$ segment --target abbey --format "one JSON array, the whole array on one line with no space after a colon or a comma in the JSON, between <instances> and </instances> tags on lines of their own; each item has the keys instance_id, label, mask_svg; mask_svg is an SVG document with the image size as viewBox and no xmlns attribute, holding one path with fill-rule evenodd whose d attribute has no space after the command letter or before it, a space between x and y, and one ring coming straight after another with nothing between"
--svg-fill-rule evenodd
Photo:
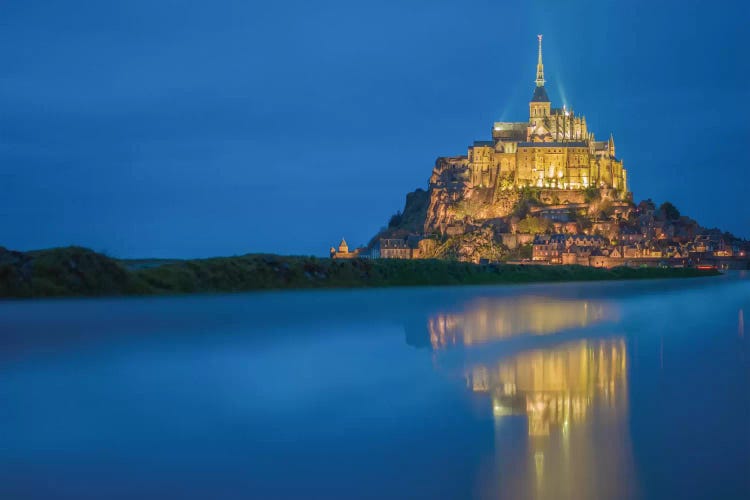
<instances>
[{"instance_id":1,"label":"abbey","mask_svg":"<svg viewBox=\"0 0 750 500\"><path fill-rule=\"evenodd\" d=\"M330 253L332 258L354 258L446 259L473 262L543 263L553 265L572 264L598 267L635 266L676 266L703 265L740 269L748 268L750 243L716 229L705 229L667 202L658 207L650 200L634 204L623 162L616 156L614 138L597 142L583 117L566 108L552 108L546 89L542 56L542 38L539 34L536 84L531 97L527 122L494 122L491 140L473 142L466 155L437 158L426 190L419 189L407 194L405 206L372 238L367 246L350 252L344 242Z\"/></svg>"},{"instance_id":2,"label":"abbey","mask_svg":"<svg viewBox=\"0 0 750 500\"><path fill-rule=\"evenodd\" d=\"M529 186L554 189L575 190L585 189L590 187L615 189L624 197L627 192L627 175L622 162L615 155L614 139L611 135L608 141L596 141L593 133L588 130L585 117L575 115L573 111L565 108L552 108L546 91L542 55L542 35L538 35L538 57L535 88L529 106L529 122L496 122L492 128L492 141L477 141L469 147L467 156L462 156L437 159L441 167L468 168L468 181L475 187L503 190Z\"/></svg>"}]
</instances>

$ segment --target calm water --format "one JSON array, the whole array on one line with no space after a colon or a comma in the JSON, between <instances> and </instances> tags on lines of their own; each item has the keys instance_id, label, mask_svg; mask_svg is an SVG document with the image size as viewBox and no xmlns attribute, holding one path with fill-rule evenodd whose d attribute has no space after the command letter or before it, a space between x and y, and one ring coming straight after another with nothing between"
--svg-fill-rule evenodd
<instances>
[{"instance_id":1,"label":"calm water","mask_svg":"<svg viewBox=\"0 0 750 500\"><path fill-rule=\"evenodd\" d=\"M208 297L0 303L0 498L506 498L593 499L616 498L748 498L750 494L750 361L750 274L707 279L618 283L246 294Z\"/></svg>"}]
</instances>

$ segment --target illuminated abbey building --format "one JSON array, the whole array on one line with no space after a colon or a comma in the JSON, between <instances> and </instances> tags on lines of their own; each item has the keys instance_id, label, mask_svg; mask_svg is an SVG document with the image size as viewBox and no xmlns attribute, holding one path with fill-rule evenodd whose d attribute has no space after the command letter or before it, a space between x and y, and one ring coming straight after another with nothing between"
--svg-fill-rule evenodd
<instances>
[{"instance_id":1,"label":"illuminated abbey building","mask_svg":"<svg viewBox=\"0 0 750 500\"><path fill-rule=\"evenodd\" d=\"M589 187L617 189L623 196L627 191L627 174L622 161L616 157L614 140L611 134L607 141L597 141L587 126L585 117L575 114L572 109L552 108L546 89L542 56L542 35L538 35L536 83L529 106L529 119L523 122L495 122L492 131L492 141L477 141L469 148L466 156L438 158L438 168L442 169L449 166L467 169L470 183L477 187L491 188L503 190L527 186L568 190L581 190Z\"/></svg>"},{"instance_id":2,"label":"illuminated abbey building","mask_svg":"<svg viewBox=\"0 0 750 500\"><path fill-rule=\"evenodd\" d=\"M747 268L750 245L736 237L704 228L667 202L658 208L650 199L634 205L623 160L616 155L614 137L598 142L588 127L586 118L565 107L553 108L547 93L542 55L542 38L539 34L536 79L529 105L528 120L521 122L495 122L492 128L491 140L474 142L464 156L438 157L431 172L427 191L420 189L408 194L403 212L395 214L366 247L353 252L332 250L332 258L449 259L476 263L504 261L518 263L530 258L537 263L582 265L596 267L639 266L687 266L695 264L741 269Z\"/></svg>"}]
</instances>

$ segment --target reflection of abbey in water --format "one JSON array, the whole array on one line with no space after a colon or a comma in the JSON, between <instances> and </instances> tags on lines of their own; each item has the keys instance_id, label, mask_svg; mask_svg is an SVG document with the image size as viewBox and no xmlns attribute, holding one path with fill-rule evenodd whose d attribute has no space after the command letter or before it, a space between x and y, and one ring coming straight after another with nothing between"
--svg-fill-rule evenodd
<instances>
[{"instance_id":1,"label":"reflection of abbey in water","mask_svg":"<svg viewBox=\"0 0 750 500\"><path fill-rule=\"evenodd\" d=\"M555 333L566 329L584 327L608 319L614 319L615 311L601 303L579 300L564 300L536 297L523 297L519 298L483 299L471 304L465 312L433 315L428 322L430 342L434 350L454 345L466 345L479 344L494 340L509 338L524 334L541 335Z\"/></svg>"},{"instance_id":2,"label":"reflection of abbey in water","mask_svg":"<svg viewBox=\"0 0 750 500\"><path fill-rule=\"evenodd\" d=\"M488 393L492 399L494 416L498 418L508 415L527 415L529 424L529 435L549 435L551 426L559 426L565 431L568 426L585 420L593 407L609 408L618 413L625 413L627 405L627 364L625 341L621 338L601 340L584 340L567 343L555 348L522 352L512 358L504 359L493 366L475 365L466 372L467 386L475 392Z\"/></svg>"}]
</instances>

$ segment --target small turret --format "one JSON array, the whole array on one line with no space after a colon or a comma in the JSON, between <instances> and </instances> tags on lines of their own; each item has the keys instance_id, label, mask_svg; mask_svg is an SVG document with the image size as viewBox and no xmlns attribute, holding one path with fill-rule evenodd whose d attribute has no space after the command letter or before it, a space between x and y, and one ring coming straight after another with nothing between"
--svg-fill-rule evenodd
<instances>
[{"instance_id":1,"label":"small turret","mask_svg":"<svg viewBox=\"0 0 750 500\"><path fill-rule=\"evenodd\" d=\"M343 237L341 241L338 248L338 253L340 253L345 254L349 252L349 248L347 243Z\"/></svg>"},{"instance_id":2,"label":"small turret","mask_svg":"<svg viewBox=\"0 0 750 500\"><path fill-rule=\"evenodd\" d=\"M608 152L610 156L614 158L615 156L615 146L613 136L611 132L608 144Z\"/></svg>"}]
</instances>

